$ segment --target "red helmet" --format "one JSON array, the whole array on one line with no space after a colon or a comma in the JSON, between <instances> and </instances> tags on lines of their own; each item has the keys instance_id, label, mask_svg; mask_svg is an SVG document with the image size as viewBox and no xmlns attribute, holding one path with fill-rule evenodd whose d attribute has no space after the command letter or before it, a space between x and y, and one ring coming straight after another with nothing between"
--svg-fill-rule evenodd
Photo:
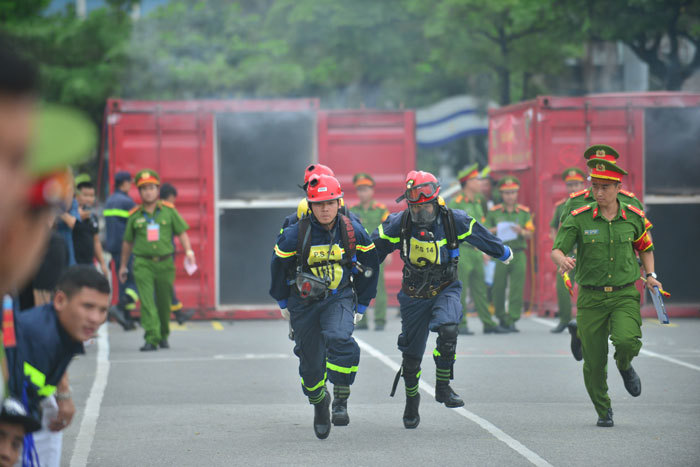
<instances>
[{"instance_id":1,"label":"red helmet","mask_svg":"<svg viewBox=\"0 0 700 467\"><path fill-rule=\"evenodd\" d=\"M306 190L307 186L312 175L316 174L319 175L326 175L334 177L334 171L328 167L322 164L310 164L305 170L304 183L302 188Z\"/></svg>"},{"instance_id":2,"label":"red helmet","mask_svg":"<svg viewBox=\"0 0 700 467\"><path fill-rule=\"evenodd\" d=\"M314 173L309 180L307 190L307 201L310 203L327 201L341 199L343 195L340 184L336 178L332 176L323 174L319 175Z\"/></svg>"},{"instance_id":3,"label":"red helmet","mask_svg":"<svg viewBox=\"0 0 700 467\"><path fill-rule=\"evenodd\" d=\"M405 198L409 204L423 204L437 200L439 196L440 186L435 176L429 172L419 171L412 171L407 174L406 181L406 190L404 194L395 201L399 202Z\"/></svg>"}]
</instances>

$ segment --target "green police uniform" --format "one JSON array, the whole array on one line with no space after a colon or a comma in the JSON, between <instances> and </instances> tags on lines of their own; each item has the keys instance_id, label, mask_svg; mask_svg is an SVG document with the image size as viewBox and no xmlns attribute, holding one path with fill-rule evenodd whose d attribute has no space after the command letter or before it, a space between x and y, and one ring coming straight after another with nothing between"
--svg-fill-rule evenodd
<instances>
[{"instance_id":1,"label":"green police uniform","mask_svg":"<svg viewBox=\"0 0 700 467\"><path fill-rule=\"evenodd\" d=\"M464 330L468 329L466 311L467 287L476 311L483 324L485 331L495 328L496 324L488 310L488 299L484 273L483 253L466 243L461 243L460 248L460 256L458 264L458 275L463 284L461 296L461 301L464 312L460 328ZM447 205L452 209L457 209L465 211L473 218L483 224L486 220L481 201L484 197L479 193L471 199L467 199L466 194L460 193ZM464 184L472 178L478 178L478 165L474 164L458 174L459 181Z\"/></svg>"},{"instance_id":2,"label":"green police uniform","mask_svg":"<svg viewBox=\"0 0 700 467\"><path fill-rule=\"evenodd\" d=\"M360 203L350 208L350 211L358 217L366 231L370 234L388 217L390 213L384 204L373 201L368 209L364 209ZM384 264L380 266L376 296L374 300L374 321L379 330L386 324L387 296L384 274ZM356 187L364 185L374 187L374 182L371 176L364 173L354 175L353 182ZM365 329L368 327L367 320L363 319L356 327L358 329Z\"/></svg>"},{"instance_id":3,"label":"green police uniform","mask_svg":"<svg viewBox=\"0 0 700 467\"><path fill-rule=\"evenodd\" d=\"M527 260L525 252L527 241L521 234L515 239L504 243L512 249L514 257L510 264L496 263L493 288L493 296L495 313L502 326L509 327L511 331L517 331L513 325L520 317L523 305L523 296L526 276ZM527 230L534 231L534 226L529 208L516 204L513 210L508 212L504 204L498 204L491 209L487 215L486 225L489 229L495 227L502 222L511 222ZM515 177L507 176L499 181L499 189L505 191L519 188L519 181ZM506 288L509 281L508 312L506 315Z\"/></svg>"},{"instance_id":4,"label":"green police uniform","mask_svg":"<svg viewBox=\"0 0 700 467\"><path fill-rule=\"evenodd\" d=\"M175 269L173 257L174 250L173 237L181 234L188 230L189 226L170 203L158 201L154 212L150 214L145 211L142 205L135 207L130 213L123 240L133 244L133 274L141 301L141 324L145 332L145 341L155 346L168 338L173 286L175 277ZM146 175L151 177L149 183L160 183L157 174L153 171L141 171L136 177L136 183L142 185Z\"/></svg>"},{"instance_id":5,"label":"green police uniform","mask_svg":"<svg viewBox=\"0 0 700 467\"><path fill-rule=\"evenodd\" d=\"M644 212L634 206L619 202L616 216L610 220L604 218L599 212L598 204L594 202L575 210L563 221L552 248L567 252L577 245L577 269L576 280L579 285L577 324L584 360L583 371L586 388L600 418L606 417L610 406L610 399L607 393L607 373L608 335L615 346L615 359L619 370L628 370L632 359L639 353L641 346L640 294L634 285L640 274L635 251L653 251L653 245L646 229ZM604 160L599 166L606 168L599 173L625 172Z\"/></svg>"}]
</instances>

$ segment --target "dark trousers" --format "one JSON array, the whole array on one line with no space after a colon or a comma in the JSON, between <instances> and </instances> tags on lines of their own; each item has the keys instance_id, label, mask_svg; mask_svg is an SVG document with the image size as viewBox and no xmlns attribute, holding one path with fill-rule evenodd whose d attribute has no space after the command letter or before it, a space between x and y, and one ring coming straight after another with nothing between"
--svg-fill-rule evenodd
<instances>
[{"instance_id":1,"label":"dark trousers","mask_svg":"<svg viewBox=\"0 0 700 467\"><path fill-rule=\"evenodd\" d=\"M118 281L118 287L119 297L117 306L126 312L127 317L130 318L129 311L134 310L139 299L133 275L133 256L129 259L127 279L124 283ZM113 261L115 267L115 271L118 279L120 266L121 266L121 252L116 253L112 253Z\"/></svg>"},{"instance_id":2,"label":"dark trousers","mask_svg":"<svg viewBox=\"0 0 700 467\"><path fill-rule=\"evenodd\" d=\"M354 302L352 289L348 287L321 301L311 302L306 301L293 294L289 299L290 322L294 331L295 343L294 352L299 359L299 371L302 381L302 391L311 399L318 397L323 390L327 378L335 385L351 385L354 381L360 358L360 348L352 336L353 330Z\"/></svg>"}]
</instances>

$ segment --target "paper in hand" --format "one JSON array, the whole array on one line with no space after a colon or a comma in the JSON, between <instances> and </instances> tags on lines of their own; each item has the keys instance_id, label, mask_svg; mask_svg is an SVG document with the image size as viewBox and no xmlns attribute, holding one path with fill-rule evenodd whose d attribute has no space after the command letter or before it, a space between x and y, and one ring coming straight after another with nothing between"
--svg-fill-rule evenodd
<instances>
[{"instance_id":1,"label":"paper in hand","mask_svg":"<svg viewBox=\"0 0 700 467\"><path fill-rule=\"evenodd\" d=\"M185 269L187 274L191 277L198 269L198 267L196 263L192 261L187 257L185 257L184 264Z\"/></svg>"},{"instance_id":2,"label":"paper in hand","mask_svg":"<svg viewBox=\"0 0 700 467\"><path fill-rule=\"evenodd\" d=\"M502 242L506 242L516 240L518 235L514 228L517 225L513 222L504 222L506 221L497 223L497 231L496 235Z\"/></svg>"}]
</instances>

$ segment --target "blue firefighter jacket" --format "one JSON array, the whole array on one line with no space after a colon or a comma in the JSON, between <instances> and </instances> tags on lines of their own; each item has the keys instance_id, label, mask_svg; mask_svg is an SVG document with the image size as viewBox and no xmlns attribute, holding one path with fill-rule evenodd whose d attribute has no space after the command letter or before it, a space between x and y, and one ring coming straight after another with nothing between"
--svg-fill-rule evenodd
<instances>
[{"instance_id":1,"label":"blue firefighter jacket","mask_svg":"<svg viewBox=\"0 0 700 467\"><path fill-rule=\"evenodd\" d=\"M103 213L105 219L106 229L106 250L110 252L113 256L121 254L122 243L127 221L129 217L129 212L136 204L127 193L116 189L115 192L107 199Z\"/></svg>"},{"instance_id":2,"label":"blue firefighter jacket","mask_svg":"<svg viewBox=\"0 0 700 467\"><path fill-rule=\"evenodd\" d=\"M348 264L343 265L338 262L346 257L338 218L331 232L327 230L311 215L309 242L310 248L308 262L311 273L321 278L328 277L331 281L329 289L335 289L348 285L352 272ZM295 275L299 223L296 222L284 229L278 238L272 257L271 268L272 279L270 295L282 305L286 305L286 301L290 294L290 286L288 280ZM371 268L374 273L368 278L361 274L354 274L354 285L358 298L358 311L364 310L375 296L378 279L379 265L374 245L360 222L351 219L356 239L357 260L366 268ZM327 264L329 257L331 262Z\"/></svg>"},{"instance_id":3,"label":"blue firefighter jacket","mask_svg":"<svg viewBox=\"0 0 700 467\"><path fill-rule=\"evenodd\" d=\"M56 386L63 376L74 355L84 353L84 348L82 342L73 340L59 323L54 304L51 303L15 314L16 347L7 349L7 359L10 376L9 386L11 394L21 400L25 379L27 383L27 396L30 407L37 407L42 398L52 395L56 390Z\"/></svg>"},{"instance_id":4,"label":"blue firefighter jacket","mask_svg":"<svg viewBox=\"0 0 700 467\"><path fill-rule=\"evenodd\" d=\"M438 215L434 223L428 230L433 233L433 240L421 238L419 234L421 230L415 223L411 223L411 237L409 241L409 251L404 261L408 260L415 266L426 266L430 264L446 265L450 260L450 254L447 248L447 241L441 215ZM510 254L510 250L499 239L463 210L453 209L457 239L460 243L465 241L485 253L502 261L506 260ZM380 263L384 261L387 255L401 247L400 231L401 231L402 212L392 214L372 233L371 237L376 247Z\"/></svg>"}]
</instances>

